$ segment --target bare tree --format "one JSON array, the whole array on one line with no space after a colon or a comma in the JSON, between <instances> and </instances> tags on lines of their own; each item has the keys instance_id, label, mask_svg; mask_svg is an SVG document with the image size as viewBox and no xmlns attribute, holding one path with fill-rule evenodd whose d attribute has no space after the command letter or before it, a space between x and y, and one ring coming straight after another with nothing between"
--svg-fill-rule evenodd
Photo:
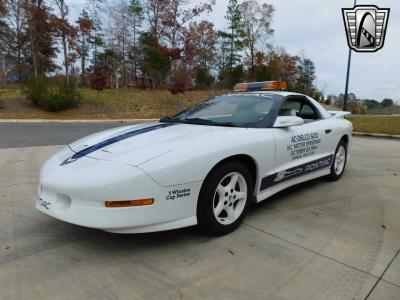
<instances>
[{"instance_id":1,"label":"bare tree","mask_svg":"<svg viewBox=\"0 0 400 300\"><path fill-rule=\"evenodd\" d=\"M17 72L18 79L21 80L22 79L23 67L23 29L26 23L26 13L24 7L24 0L8 0L4 2L7 13L5 16L5 23L9 26L11 37L8 46L14 48L10 54L15 60L15 64ZM7 37L4 34L3 37Z\"/></svg>"},{"instance_id":2,"label":"bare tree","mask_svg":"<svg viewBox=\"0 0 400 300\"><path fill-rule=\"evenodd\" d=\"M164 15L163 24L165 25L162 37L169 45L172 49L177 48L179 40L182 36L184 27L191 22L195 18L199 16L204 13L212 12L212 6L215 5L215 0L211 0L206 3L201 3L190 8L184 8L188 4L188 0L170 0L168 7L168 14Z\"/></svg>"},{"instance_id":3,"label":"bare tree","mask_svg":"<svg viewBox=\"0 0 400 300\"><path fill-rule=\"evenodd\" d=\"M145 8L147 16L151 34L158 40L163 33L166 26L163 21L168 19L169 8L171 4L171 0L146 0L146 8Z\"/></svg>"},{"instance_id":4,"label":"bare tree","mask_svg":"<svg viewBox=\"0 0 400 300\"><path fill-rule=\"evenodd\" d=\"M3 19L6 12L5 6L0 6L0 82L6 82L9 73L14 66L14 58L12 54L13 50L13 32L6 22Z\"/></svg>"},{"instance_id":5,"label":"bare tree","mask_svg":"<svg viewBox=\"0 0 400 300\"><path fill-rule=\"evenodd\" d=\"M164 26L163 31L160 37L174 53L179 48L180 44L185 43L185 27L195 18L204 13L210 12L212 10L212 6L215 4L215 0L210 0L206 3L200 3L189 8L185 7L189 2L186 0L169 0L169 3L167 7L167 14L163 15L162 23ZM173 73L178 72L179 60L179 56L175 56L172 60L170 72L171 72L171 79L177 75Z\"/></svg>"},{"instance_id":6,"label":"bare tree","mask_svg":"<svg viewBox=\"0 0 400 300\"><path fill-rule=\"evenodd\" d=\"M201 3L190 8L184 7L188 5L188 0L147 0L146 11L152 35L158 40L163 39L172 48L176 48L178 44L178 41L181 36L179 34L183 27L187 24L194 18L202 14L202 13L211 11L212 7L215 3L215 0L211 0L206 3Z\"/></svg>"},{"instance_id":7,"label":"bare tree","mask_svg":"<svg viewBox=\"0 0 400 300\"><path fill-rule=\"evenodd\" d=\"M70 81L69 66L75 61L76 57L75 52L69 53L75 46L75 41L77 33L77 29L70 24L68 18L69 12L69 8L65 0L54 0L57 7L59 11L59 17L54 19L55 28L57 33L61 39L62 49L63 47L64 65L66 81L66 84L69 85Z\"/></svg>"},{"instance_id":8,"label":"bare tree","mask_svg":"<svg viewBox=\"0 0 400 300\"><path fill-rule=\"evenodd\" d=\"M109 10L109 22L107 30L108 40L108 47L114 51L117 54L114 73L116 82L116 88L119 88L119 77L121 72L124 87L128 86L127 85L127 55L129 46L131 43L131 26L132 24L130 18L131 17L130 13L129 4L122 0L114 6Z\"/></svg>"},{"instance_id":9,"label":"bare tree","mask_svg":"<svg viewBox=\"0 0 400 300\"><path fill-rule=\"evenodd\" d=\"M272 4L264 3L261 6L257 0L246 0L240 4L240 9L242 16L244 28L244 37L245 35L244 43L246 55L250 62L250 67L252 71L254 71L255 61L257 51L257 47L262 39L264 41L272 35L274 31L272 28L272 20L275 9Z\"/></svg>"},{"instance_id":10,"label":"bare tree","mask_svg":"<svg viewBox=\"0 0 400 300\"><path fill-rule=\"evenodd\" d=\"M99 48L103 45L102 26L102 23L101 12L103 9L103 4L104 0L86 0L87 2L87 8L89 12L90 16L89 16L92 21L93 29L93 33L91 37L91 45L93 48L93 58L94 66L96 66L97 62L97 57L99 52Z\"/></svg>"}]
</instances>

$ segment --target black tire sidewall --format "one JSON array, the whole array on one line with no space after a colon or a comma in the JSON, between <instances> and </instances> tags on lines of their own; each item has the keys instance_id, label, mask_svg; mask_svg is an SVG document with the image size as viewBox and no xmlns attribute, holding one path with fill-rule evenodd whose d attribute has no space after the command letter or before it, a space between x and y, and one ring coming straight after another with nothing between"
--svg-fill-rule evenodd
<instances>
[{"instance_id":1,"label":"black tire sidewall","mask_svg":"<svg viewBox=\"0 0 400 300\"><path fill-rule=\"evenodd\" d=\"M346 143L342 140L341 140L338 145L335 151L331 168L331 174L329 175L329 179L333 181L339 180L343 175L345 171L347 163L347 147ZM335 168L336 156L340 146L343 146L345 150L345 158L344 167L342 171L339 175L337 173L336 175Z\"/></svg>"},{"instance_id":2,"label":"black tire sidewall","mask_svg":"<svg viewBox=\"0 0 400 300\"><path fill-rule=\"evenodd\" d=\"M218 167L209 174L205 180L201 189L199 196L197 208L197 215L198 223L201 229L208 234L219 236L232 232L241 224L247 212L253 190L253 182L249 171L246 166L239 162L231 161L233 162L228 162ZM245 207L239 218L233 223L228 225L224 225L218 222L214 214L213 202L216 189L221 180L227 175L233 172L238 172L245 178L247 186L248 194Z\"/></svg>"}]
</instances>

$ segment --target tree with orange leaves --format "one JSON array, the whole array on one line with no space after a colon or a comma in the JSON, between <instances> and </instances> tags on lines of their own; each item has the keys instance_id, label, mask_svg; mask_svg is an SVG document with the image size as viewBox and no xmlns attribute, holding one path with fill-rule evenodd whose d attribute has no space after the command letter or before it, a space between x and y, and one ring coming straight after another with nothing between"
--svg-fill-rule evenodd
<instances>
[{"instance_id":1,"label":"tree with orange leaves","mask_svg":"<svg viewBox=\"0 0 400 300\"><path fill-rule=\"evenodd\" d=\"M209 71L210 67L216 60L216 49L218 41L218 34L215 28L214 24L207 21L202 21L198 23L195 22L190 25L189 32L194 49L193 50L193 59L195 64L200 65L206 70Z\"/></svg>"},{"instance_id":2,"label":"tree with orange leaves","mask_svg":"<svg viewBox=\"0 0 400 300\"><path fill-rule=\"evenodd\" d=\"M31 0L26 3L25 8L27 18L22 37L23 41L30 50L26 55L25 59L28 66L28 76L36 79L44 75L48 72L54 71L58 68L54 61L57 55L58 49L57 49L54 37L54 27L53 20L54 16L51 12L45 0Z\"/></svg>"},{"instance_id":3,"label":"tree with orange leaves","mask_svg":"<svg viewBox=\"0 0 400 300\"><path fill-rule=\"evenodd\" d=\"M92 32L94 28L94 24L85 8L81 13L77 21L76 22L78 26L77 31L77 42L76 47L78 56L81 60L81 86L86 86L86 68L87 68L86 64L89 53L90 46L91 44Z\"/></svg>"}]
</instances>

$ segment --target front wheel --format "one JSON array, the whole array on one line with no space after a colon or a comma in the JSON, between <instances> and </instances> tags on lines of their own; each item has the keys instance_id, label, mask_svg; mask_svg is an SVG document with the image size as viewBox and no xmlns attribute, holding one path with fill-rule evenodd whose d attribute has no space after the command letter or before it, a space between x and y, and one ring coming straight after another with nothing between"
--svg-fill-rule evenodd
<instances>
[{"instance_id":1,"label":"front wheel","mask_svg":"<svg viewBox=\"0 0 400 300\"><path fill-rule=\"evenodd\" d=\"M328 176L328 179L332 181L336 181L340 179L342 176L344 172L346 166L347 160L347 147L346 143L342 140L341 140L338 145L336 149L333 162L331 168L331 172Z\"/></svg>"},{"instance_id":2,"label":"front wheel","mask_svg":"<svg viewBox=\"0 0 400 300\"><path fill-rule=\"evenodd\" d=\"M209 175L204 182L200 193L197 211L198 222L201 229L207 233L213 235L223 235L234 231L240 224L244 218L248 208L252 191L252 180L248 170L241 162L229 162L220 166Z\"/></svg>"}]
</instances>

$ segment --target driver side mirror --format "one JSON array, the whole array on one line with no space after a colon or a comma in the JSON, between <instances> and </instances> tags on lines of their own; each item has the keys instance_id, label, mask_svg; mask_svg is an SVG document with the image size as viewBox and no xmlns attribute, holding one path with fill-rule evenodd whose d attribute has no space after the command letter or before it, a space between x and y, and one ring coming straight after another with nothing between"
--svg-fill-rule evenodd
<instances>
[{"instance_id":1,"label":"driver side mirror","mask_svg":"<svg viewBox=\"0 0 400 300\"><path fill-rule=\"evenodd\" d=\"M304 120L302 118L293 116L278 116L273 126L273 128L286 128L295 126L299 126L304 124Z\"/></svg>"}]
</instances>

